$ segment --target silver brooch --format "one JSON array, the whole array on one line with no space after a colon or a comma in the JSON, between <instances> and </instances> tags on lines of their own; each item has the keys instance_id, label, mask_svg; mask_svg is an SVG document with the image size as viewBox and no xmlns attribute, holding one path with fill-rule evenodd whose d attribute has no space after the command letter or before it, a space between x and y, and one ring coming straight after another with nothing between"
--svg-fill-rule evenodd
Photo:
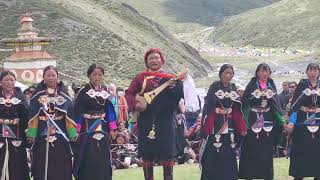
<instances>
[{"instance_id":1,"label":"silver brooch","mask_svg":"<svg viewBox=\"0 0 320 180\"><path fill-rule=\"evenodd\" d=\"M306 88L303 92L305 95L309 96L313 94L318 95L316 96L320 96L320 88L319 88L312 90L310 88Z\"/></svg>"},{"instance_id":2,"label":"silver brooch","mask_svg":"<svg viewBox=\"0 0 320 180\"><path fill-rule=\"evenodd\" d=\"M101 92L93 90L94 89L90 89L90 90L86 92L87 95L92 98L99 97L104 98L102 99L107 99L110 95L107 91L103 90Z\"/></svg>"},{"instance_id":3,"label":"silver brooch","mask_svg":"<svg viewBox=\"0 0 320 180\"><path fill-rule=\"evenodd\" d=\"M231 100L235 100L240 96L236 93L238 92L232 91L229 93L230 92L225 92L222 90L218 90L215 94L219 99L230 98Z\"/></svg>"},{"instance_id":4,"label":"silver brooch","mask_svg":"<svg viewBox=\"0 0 320 180\"><path fill-rule=\"evenodd\" d=\"M271 98L276 94L273 90L269 89L268 89L264 91L259 90L261 89L256 89L255 91L251 93L254 97L258 99L262 96L266 96L269 100Z\"/></svg>"}]
</instances>

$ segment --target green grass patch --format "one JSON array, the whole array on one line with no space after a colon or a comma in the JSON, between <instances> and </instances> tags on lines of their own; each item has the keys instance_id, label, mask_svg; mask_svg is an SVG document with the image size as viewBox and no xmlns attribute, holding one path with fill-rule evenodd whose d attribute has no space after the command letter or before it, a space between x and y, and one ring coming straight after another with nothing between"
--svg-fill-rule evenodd
<instances>
[{"instance_id":1,"label":"green grass patch","mask_svg":"<svg viewBox=\"0 0 320 180\"><path fill-rule=\"evenodd\" d=\"M198 164L194 164L190 165L178 165L174 166L174 180L196 180L200 179L200 170ZM283 158L275 158L274 161L274 171L275 175L274 179L277 180L292 180L293 178L288 176L289 163L289 159ZM131 180L140 180L144 179L143 176L143 172L142 168L137 168L135 169L119 170L115 170L114 173L113 179L116 180L130 179ZM155 168L155 180L161 180L163 179L162 172L162 166L161 168L160 166ZM304 178L307 180L311 180L313 178Z\"/></svg>"}]
</instances>

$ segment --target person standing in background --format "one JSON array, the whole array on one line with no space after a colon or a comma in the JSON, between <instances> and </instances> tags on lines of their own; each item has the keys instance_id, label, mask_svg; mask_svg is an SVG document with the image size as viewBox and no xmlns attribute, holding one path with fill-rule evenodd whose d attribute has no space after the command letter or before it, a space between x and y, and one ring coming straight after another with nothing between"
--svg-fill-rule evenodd
<instances>
[{"instance_id":1,"label":"person standing in background","mask_svg":"<svg viewBox=\"0 0 320 180\"><path fill-rule=\"evenodd\" d=\"M124 123L125 125L128 117L128 111L127 102L124 96L124 94L120 95L118 89L115 84L111 84L108 86L108 90L110 94L110 95L108 98L112 103L114 107L116 115L117 124Z\"/></svg>"},{"instance_id":2,"label":"person standing in background","mask_svg":"<svg viewBox=\"0 0 320 180\"><path fill-rule=\"evenodd\" d=\"M285 113L287 104L288 104L289 100L291 95L289 86L290 82L286 81L282 83L282 91L279 95L278 97L279 97L280 106L283 113Z\"/></svg>"}]
</instances>

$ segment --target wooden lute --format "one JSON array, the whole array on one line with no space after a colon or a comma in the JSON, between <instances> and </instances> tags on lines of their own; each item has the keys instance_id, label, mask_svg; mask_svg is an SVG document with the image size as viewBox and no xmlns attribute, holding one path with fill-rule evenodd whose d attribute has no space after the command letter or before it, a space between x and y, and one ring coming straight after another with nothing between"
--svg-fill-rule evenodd
<instances>
[{"instance_id":1,"label":"wooden lute","mask_svg":"<svg viewBox=\"0 0 320 180\"><path fill-rule=\"evenodd\" d=\"M167 81L155 89L149 92L143 94L144 99L145 99L148 104L151 104L153 100L154 100L157 95L158 95L165 89L170 85L170 81L171 79ZM185 70L185 71L181 73L174 78L172 78L173 80L184 79L186 76L188 72L188 70Z\"/></svg>"}]
</instances>

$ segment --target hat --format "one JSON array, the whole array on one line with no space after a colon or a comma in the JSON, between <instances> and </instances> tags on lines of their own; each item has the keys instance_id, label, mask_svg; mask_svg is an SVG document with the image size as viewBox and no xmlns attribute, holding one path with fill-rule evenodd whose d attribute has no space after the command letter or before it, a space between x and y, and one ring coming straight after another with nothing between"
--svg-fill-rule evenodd
<instances>
[{"instance_id":1,"label":"hat","mask_svg":"<svg viewBox=\"0 0 320 180\"><path fill-rule=\"evenodd\" d=\"M153 48L149 49L145 54L144 57L144 61L147 66L147 60L149 55L153 53L157 53L161 56L160 57L163 65L165 62L164 57L161 51L157 48Z\"/></svg>"}]
</instances>

